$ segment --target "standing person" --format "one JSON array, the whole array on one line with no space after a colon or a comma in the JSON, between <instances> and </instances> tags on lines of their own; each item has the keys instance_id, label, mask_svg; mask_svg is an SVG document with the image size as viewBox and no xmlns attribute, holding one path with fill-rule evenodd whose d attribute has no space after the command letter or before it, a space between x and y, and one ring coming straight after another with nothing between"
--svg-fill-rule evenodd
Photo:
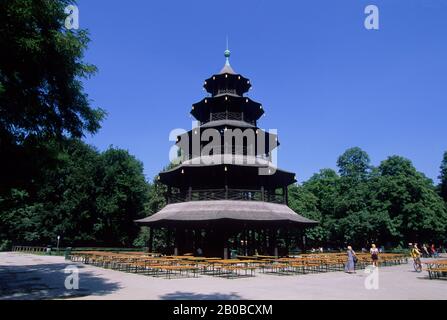
<instances>
[{"instance_id":1,"label":"standing person","mask_svg":"<svg viewBox=\"0 0 447 320\"><path fill-rule=\"evenodd\" d=\"M348 246L347 249L347 262L345 268L345 272L348 273L355 273L355 262L357 258L355 253L351 246Z\"/></svg>"},{"instance_id":2,"label":"standing person","mask_svg":"<svg viewBox=\"0 0 447 320\"><path fill-rule=\"evenodd\" d=\"M375 244L372 244L370 251L372 262L373 266L378 267L379 251Z\"/></svg>"},{"instance_id":3,"label":"standing person","mask_svg":"<svg viewBox=\"0 0 447 320\"><path fill-rule=\"evenodd\" d=\"M430 255L427 248L426 244L424 243L422 247L422 252L424 257L428 258Z\"/></svg>"},{"instance_id":4,"label":"standing person","mask_svg":"<svg viewBox=\"0 0 447 320\"><path fill-rule=\"evenodd\" d=\"M432 257L437 258L438 256L438 254L436 248L434 244L432 244L430 249Z\"/></svg>"}]
</instances>

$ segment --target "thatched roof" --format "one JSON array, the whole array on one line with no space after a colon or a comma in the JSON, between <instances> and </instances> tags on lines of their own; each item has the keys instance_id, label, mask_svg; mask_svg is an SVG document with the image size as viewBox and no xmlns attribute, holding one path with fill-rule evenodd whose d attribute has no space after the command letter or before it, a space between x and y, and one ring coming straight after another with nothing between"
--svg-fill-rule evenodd
<instances>
[{"instance_id":1,"label":"thatched roof","mask_svg":"<svg viewBox=\"0 0 447 320\"><path fill-rule=\"evenodd\" d=\"M286 205L257 201L213 200L215 201L194 201L170 204L157 213L146 218L136 221L138 223L142 225L148 225L159 226L193 222L200 223L213 222L221 220L228 220L238 222L272 224L277 223L307 225L314 225L319 223L303 217L296 213Z\"/></svg>"}]
</instances>

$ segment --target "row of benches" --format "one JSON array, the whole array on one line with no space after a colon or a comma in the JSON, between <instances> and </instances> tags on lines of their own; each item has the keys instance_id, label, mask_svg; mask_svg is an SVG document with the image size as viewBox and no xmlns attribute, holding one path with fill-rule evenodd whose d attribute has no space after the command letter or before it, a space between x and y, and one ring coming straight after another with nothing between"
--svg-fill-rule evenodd
<instances>
[{"instance_id":1,"label":"row of benches","mask_svg":"<svg viewBox=\"0 0 447 320\"><path fill-rule=\"evenodd\" d=\"M309 255L293 258L283 258L267 257L255 260L224 260L217 258L207 258L186 256L176 257L158 257L151 255L147 255L131 253L80 252L73 252L70 257L72 261L84 263L106 268L122 271L138 273L155 276L164 276L167 278L171 278L175 276L189 276L196 277L200 274L227 277L254 276L256 271L259 270L264 273L284 274L309 273L314 273L334 271L343 271L346 260L346 255L321 255L315 256ZM381 257L382 265L393 265L407 262L407 258L402 255L385 255ZM370 264L369 258L366 256L359 255L358 268L363 268Z\"/></svg>"},{"instance_id":2,"label":"row of benches","mask_svg":"<svg viewBox=\"0 0 447 320\"><path fill-rule=\"evenodd\" d=\"M427 267L426 271L428 271L429 277L431 279L440 279L442 278L447 279L447 262L446 258L441 260L430 260L425 262L425 263Z\"/></svg>"}]
</instances>

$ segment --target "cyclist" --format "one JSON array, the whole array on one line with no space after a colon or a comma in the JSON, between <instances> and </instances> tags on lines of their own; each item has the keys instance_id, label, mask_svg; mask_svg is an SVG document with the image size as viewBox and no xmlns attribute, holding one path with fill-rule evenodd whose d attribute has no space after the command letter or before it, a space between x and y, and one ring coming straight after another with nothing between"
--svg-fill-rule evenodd
<instances>
[{"instance_id":1,"label":"cyclist","mask_svg":"<svg viewBox=\"0 0 447 320\"><path fill-rule=\"evenodd\" d=\"M415 243L411 251L411 255L414 261L414 266L415 270L419 272L422 271L422 266L420 258L421 257L421 253L417 246L417 243Z\"/></svg>"}]
</instances>

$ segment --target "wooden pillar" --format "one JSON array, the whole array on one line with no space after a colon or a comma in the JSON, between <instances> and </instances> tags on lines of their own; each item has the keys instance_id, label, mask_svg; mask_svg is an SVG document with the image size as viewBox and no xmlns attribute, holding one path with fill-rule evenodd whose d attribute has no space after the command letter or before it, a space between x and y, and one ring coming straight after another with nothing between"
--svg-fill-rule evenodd
<instances>
[{"instance_id":1,"label":"wooden pillar","mask_svg":"<svg viewBox=\"0 0 447 320\"><path fill-rule=\"evenodd\" d=\"M302 232L302 237L303 249L303 253L307 252L306 251L306 237L304 232Z\"/></svg>"},{"instance_id":2,"label":"wooden pillar","mask_svg":"<svg viewBox=\"0 0 447 320\"><path fill-rule=\"evenodd\" d=\"M242 239L243 237L243 247L242 245L244 254L246 256L248 255L247 248L247 230L245 224L244 226L243 235Z\"/></svg>"},{"instance_id":3,"label":"wooden pillar","mask_svg":"<svg viewBox=\"0 0 447 320\"><path fill-rule=\"evenodd\" d=\"M228 258L229 260L228 248L226 245L223 249L223 259L227 260Z\"/></svg>"},{"instance_id":4,"label":"wooden pillar","mask_svg":"<svg viewBox=\"0 0 447 320\"><path fill-rule=\"evenodd\" d=\"M229 239L230 233L224 226L224 228L221 232L222 242L221 242L223 245L223 257L224 259L228 259L230 258L229 253Z\"/></svg>"},{"instance_id":5,"label":"wooden pillar","mask_svg":"<svg viewBox=\"0 0 447 320\"><path fill-rule=\"evenodd\" d=\"M167 189L167 193L166 200L167 204L170 204L171 203L172 191L172 187L170 186L169 185Z\"/></svg>"},{"instance_id":6,"label":"wooden pillar","mask_svg":"<svg viewBox=\"0 0 447 320\"><path fill-rule=\"evenodd\" d=\"M171 254L172 254L171 247L171 230L172 229L168 228L167 227L166 238L165 240L167 245L166 246L166 253Z\"/></svg>"},{"instance_id":7,"label":"wooden pillar","mask_svg":"<svg viewBox=\"0 0 447 320\"><path fill-rule=\"evenodd\" d=\"M154 232L155 232L154 228L150 227L149 228L149 238L148 249L149 253L152 253L153 251L153 244Z\"/></svg>"},{"instance_id":8,"label":"wooden pillar","mask_svg":"<svg viewBox=\"0 0 447 320\"><path fill-rule=\"evenodd\" d=\"M274 231L274 256L278 257L279 256L278 249L277 234L278 230L276 228Z\"/></svg>"},{"instance_id":9,"label":"wooden pillar","mask_svg":"<svg viewBox=\"0 0 447 320\"><path fill-rule=\"evenodd\" d=\"M285 241L286 245L286 255L289 256L290 252L290 230L288 227L286 230L286 237Z\"/></svg>"},{"instance_id":10,"label":"wooden pillar","mask_svg":"<svg viewBox=\"0 0 447 320\"><path fill-rule=\"evenodd\" d=\"M178 256L179 255L180 237L180 230L177 228L175 228L174 241L174 256Z\"/></svg>"},{"instance_id":11,"label":"wooden pillar","mask_svg":"<svg viewBox=\"0 0 447 320\"><path fill-rule=\"evenodd\" d=\"M273 255L273 249L272 234L272 230L270 229L268 229L267 236L268 236L267 239L267 244L268 250L267 248L268 255Z\"/></svg>"},{"instance_id":12,"label":"wooden pillar","mask_svg":"<svg viewBox=\"0 0 447 320\"><path fill-rule=\"evenodd\" d=\"M269 247L270 241L269 237L270 238L268 230L263 230L263 235L264 251L264 255L269 255L270 253L270 245Z\"/></svg>"},{"instance_id":13,"label":"wooden pillar","mask_svg":"<svg viewBox=\"0 0 447 320\"><path fill-rule=\"evenodd\" d=\"M283 196L284 204L287 205L288 205L288 190L287 186L285 187L283 187Z\"/></svg>"},{"instance_id":14,"label":"wooden pillar","mask_svg":"<svg viewBox=\"0 0 447 320\"><path fill-rule=\"evenodd\" d=\"M256 246L256 236L255 231L256 230L252 229L250 231L250 255L254 255L255 254Z\"/></svg>"}]
</instances>

